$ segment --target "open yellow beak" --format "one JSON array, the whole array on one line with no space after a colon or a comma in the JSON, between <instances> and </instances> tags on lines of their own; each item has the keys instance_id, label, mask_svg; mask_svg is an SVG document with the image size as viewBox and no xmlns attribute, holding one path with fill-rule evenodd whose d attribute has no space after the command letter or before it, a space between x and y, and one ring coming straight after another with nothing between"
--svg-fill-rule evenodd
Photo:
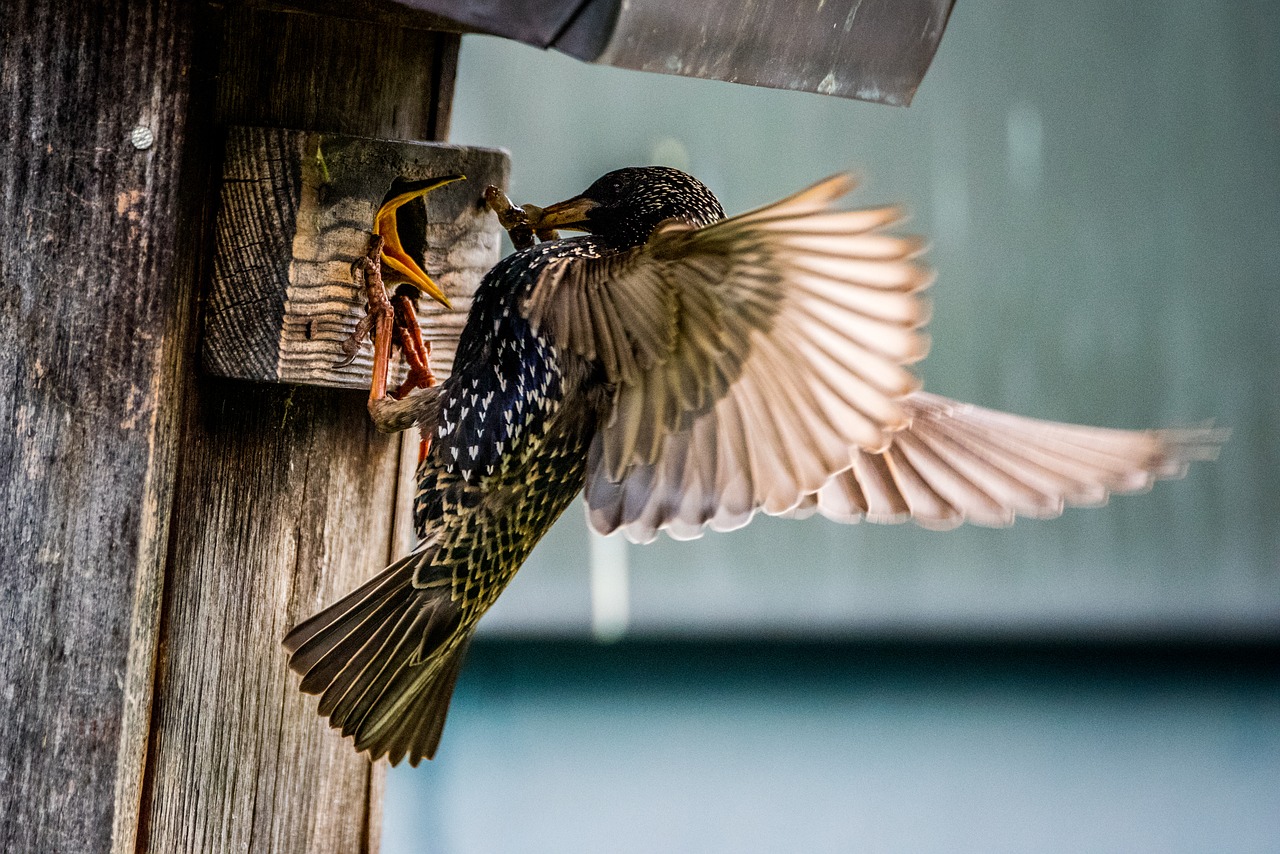
<instances>
[{"instance_id":1,"label":"open yellow beak","mask_svg":"<svg viewBox=\"0 0 1280 854\"><path fill-rule=\"evenodd\" d=\"M552 205L542 209L535 222L531 219L530 226L539 231L557 229L587 231L587 213L600 205L596 202L579 196Z\"/></svg>"},{"instance_id":2,"label":"open yellow beak","mask_svg":"<svg viewBox=\"0 0 1280 854\"><path fill-rule=\"evenodd\" d=\"M451 175L444 177L415 182L407 189L384 203L376 214L373 232L383 237L384 243L381 259L382 264L400 275L388 279L398 279L415 287L448 308L452 307L448 298L441 289L407 252L402 245L397 229L397 210L405 204L445 185L466 178L461 175Z\"/></svg>"}]
</instances>

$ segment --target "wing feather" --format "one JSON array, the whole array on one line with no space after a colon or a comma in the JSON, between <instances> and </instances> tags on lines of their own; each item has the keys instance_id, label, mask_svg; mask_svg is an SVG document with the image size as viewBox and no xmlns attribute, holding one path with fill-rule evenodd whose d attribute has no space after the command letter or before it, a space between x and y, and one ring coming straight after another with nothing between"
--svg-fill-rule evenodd
<instances>
[{"instance_id":1,"label":"wing feather","mask_svg":"<svg viewBox=\"0 0 1280 854\"><path fill-rule=\"evenodd\" d=\"M751 453L762 443L748 443L742 434L753 429L779 436L777 425L757 413L761 393L738 383L715 411L672 440L671 454L623 481L626 488L642 493L656 483L666 486L674 473L684 473L679 490L650 505L642 523L618 511L604 525L599 478L588 482L587 502L592 526L604 534L619 530L635 542L649 542L662 530L680 539L690 539L710 530L732 530L746 524L757 511L800 518L815 510L835 521L851 523L863 520L885 524L913 521L925 528L946 530L966 522L989 527L1008 526L1018 517L1054 518L1067 507L1104 504L1110 495L1145 491L1156 480L1182 476L1192 461L1213 459L1228 433L1210 427L1131 431L1063 424L1007 414L917 391L902 401L910 421L882 451L850 447L845 467L816 490L780 502L774 490L788 488L778 477L779 457ZM700 480L695 491L689 472L700 467L713 467L716 476L709 491ZM818 437L807 449L816 460L825 457ZM643 504L640 494L633 492L632 501Z\"/></svg>"},{"instance_id":2,"label":"wing feather","mask_svg":"<svg viewBox=\"0 0 1280 854\"><path fill-rule=\"evenodd\" d=\"M1118 431L1026 419L925 394L908 366L927 352L928 303L919 293L933 281L931 272L916 261L923 241L881 232L903 218L897 207L837 212L830 205L854 186L848 176L836 176L772 205L698 229L677 222L660 227L645 246L599 259L576 259L535 288L524 306L535 326L547 326L557 344L599 362L615 389L611 415L592 443L585 494L590 524L601 533L620 531L636 542L650 541L662 530L682 540L747 524L756 512L803 517L817 511L838 521L916 522L937 529L962 524L1007 525L1017 516L1057 516L1067 504L1101 504L1110 493L1145 489L1154 479L1176 476L1222 441L1215 431Z\"/></svg>"},{"instance_id":3,"label":"wing feather","mask_svg":"<svg viewBox=\"0 0 1280 854\"><path fill-rule=\"evenodd\" d=\"M912 260L923 244L917 239L878 234L873 231L902 218L898 208L835 212L829 205L853 187L849 176L834 176L775 204L698 229L675 221L658 228L645 246L597 258L573 258L557 262L534 287L522 306L537 330L546 326L557 344L599 363L618 391L602 454L610 477L622 478L630 467L655 462L667 437L710 411L758 355L754 343L789 336L824 335L841 374L865 381L858 387L879 398L860 407L866 413L892 413L878 426L877 446L902 419L892 400L915 385L901 365L920 359L927 348L927 338L918 330L927 316L927 305L914 293L928 284L931 273ZM804 365L794 358L774 358L775 367L795 372Z\"/></svg>"},{"instance_id":4,"label":"wing feather","mask_svg":"<svg viewBox=\"0 0 1280 854\"><path fill-rule=\"evenodd\" d=\"M1191 461L1214 459L1227 433L1210 427L1133 431L1051 422L1008 414L918 391L903 402L911 422L882 453L854 450L853 465L823 486L817 493L817 511L838 521L900 522L909 518L926 527L947 528L966 522L987 526L1011 525L1016 517L1051 518L1060 515L1066 506L1090 506L1105 503L1109 495L1145 491L1155 480L1182 477Z\"/></svg>"}]
</instances>

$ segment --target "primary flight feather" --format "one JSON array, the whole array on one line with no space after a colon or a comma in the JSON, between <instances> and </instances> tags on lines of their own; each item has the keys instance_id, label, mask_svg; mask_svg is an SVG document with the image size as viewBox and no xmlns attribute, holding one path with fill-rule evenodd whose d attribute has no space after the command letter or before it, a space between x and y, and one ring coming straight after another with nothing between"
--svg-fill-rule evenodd
<instances>
[{"instance_id":1,"label":"primary flight feather","mask_svg":"<svg viewBox=\"0 0 1280 854\"><path fill-rule=\"evenodd\" d=\"M840 211L832 205L854 187L848 176L835 176L767 207L729 218L706 186L677 169L650 167L611 171L578 196L535 212L529 225L545 234L558 228L586 231L586 236L548 240L512 254L489 271L477 290L449 380L402 400L389 424L418 423L430 447L417 472L416 549L361 588L293 629L284 641L305 691L321 695L319 711L373 757L416 763L437 749L452 691L474 628L546 531L583 488L591 527L646 543L663 531L680 540L744 526L756 512L797 517L817 513L838 521L916 522L927 527L1010 524L1015 516L1054 517L1068 504L1100 504L1110 493L1143 490L1155 479L1181 476L1190 461L1213 457L1223 437L1211 429L1127 431L1053 423L1002 413L924 393L908 367L927 353L925 290L933 274L917 260L922 241L885 232L902 218L896 207Z\"/></svg>"}]
</instances>

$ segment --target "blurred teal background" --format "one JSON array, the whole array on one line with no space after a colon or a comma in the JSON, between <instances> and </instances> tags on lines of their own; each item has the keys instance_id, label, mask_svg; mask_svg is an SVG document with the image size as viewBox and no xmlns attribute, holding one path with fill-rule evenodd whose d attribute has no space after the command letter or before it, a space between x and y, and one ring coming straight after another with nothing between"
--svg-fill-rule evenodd
<instances>
[{"instance_id":1,"label":"blurred teal background","mask_svg":"<svg viewBox=\"0 0 1280 854\"><path fill-rule=\"evenodd\" d=\"M1038 417L1138 428L1214 421L1234 431L1220 459L1147 494L1005 530L952 531L759 519L740 533L640 547L589 538L581 511L571 508L486 619L459 688L437 761L389 774L383 852L1280 851L1280 368L1280 6L1267 2L958 2L934 65L909 110L598 67L493 38L464 38L452 141L510 149L515 200L546 204L574 194L608 169L656 162L682 167L706 181L732 213L773 200L839 169L865 176L854 203L906 202L939 270L925 387L946 395Z\"/></svg>"}]
</instances>

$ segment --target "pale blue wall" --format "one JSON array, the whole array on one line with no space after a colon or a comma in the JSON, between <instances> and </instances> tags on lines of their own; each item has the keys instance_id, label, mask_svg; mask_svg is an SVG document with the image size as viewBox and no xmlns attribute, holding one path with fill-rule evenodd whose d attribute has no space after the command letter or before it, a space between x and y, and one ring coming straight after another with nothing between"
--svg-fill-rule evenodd
<instances>
[{"instance_id":1,"label":"pale blue wall","mask_svg":"<svg viewBox=\"0 0 1280 854\"><path fill-rule=\"evenodd\" d=\"M903 200L916 215L910 226L930 236L937 270L932 354L922 365L927 389L1031 415L1128 427L1179 425L1214 419L1235 432L1220 461L1146 495L1003 531L968 529L940 534L913 529L761 520L738 534L631 549L633 630L643 635L814 631L855 636L884 633L1275 634L1280 626L1280 431L1280 54L1280 5L1230 2L961 2L913 107L904 110L808 95L593 67L517 45L477 37L464 44L453 135L457 142L505 146L513 153L513 195L542 205L572 194L612 167L678 159L715 189L731 213L772 200L836 170L865 175L864 203ZM575 507L488 617L490 632L582 634L588 622L586 526Z\"/></svg>"},{"instance_id":2,"label":"pale blue wall","mask_svg":"<svg viewBox=\"0 0 1280 854\"><path fill-rule=\"evenodd\" d=\"M841 168L865 175L864 202L905 201L934 245L934 348L923 370L930 390L1028 414L1135 428L1215 420L1235 431L1220 460L1147 494L1009 529L946 532L760 520L737 534L630 549L630 638L790 637L1102 641L1247 639L1274 653L1280 631L1280 157L1280 6L1270 2L959 2L936 61L910 110L587 66L510 43L471 37L464 42L452 139L511 149L516 200L544 204L575 193L607 169L659 161L687 167L714 188L731 212L771 200ZM483 625L487 638L576 638L580 646L480 645L462 682L437 764L390 776L385 851L1280 851L1280 687L1273 668L1226 674L1235 657L1197 668L1178 657L1107 670L1108 646L1096 650L1097 668L1066 647L1059 665L938 652L942 670L918 660L860 659L864 646L835 646L796 678L779 647L676 647L674 664L642 645L591 654L587 535L576 507L544 543Z\"/></svg>"},{"instance_id":3,"label":"pale blue wall","mask_svg":"<svg viewBox=\"0 0 1280 854\"><path fill-rule=\"evenodd\" d=\"M462 678L440 756L431 766L391 771L385 805L384 854L596 854L822 854L876 852L1007 854L1115 852L1119 854L1248 854L1280 851L1280 679L1273 665L1226 656L1186 657L1139 653L956 649L885 650L842 647L557 646L527 643L478 645Z\"/></svg>"}]
</instances>

